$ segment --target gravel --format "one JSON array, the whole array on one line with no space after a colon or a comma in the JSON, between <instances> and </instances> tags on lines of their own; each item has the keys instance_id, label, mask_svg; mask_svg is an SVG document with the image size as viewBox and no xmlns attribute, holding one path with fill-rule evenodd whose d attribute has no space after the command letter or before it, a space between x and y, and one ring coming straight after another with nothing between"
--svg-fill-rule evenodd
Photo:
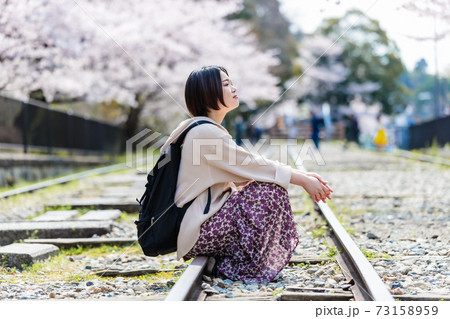
<instances>
[{"instance_id":1,"label":"gravel","mask_svg":"<svg viewBox=\"0 0 450 319\"><path fill-rule=\"evenodd\" d=\"M327 165L319 166L309 162L304 163L307 168L322 175L335 190L331 206L358 246L364 249L370 261L388 288L394 295L419 295L425 293L431 293L450 296L450 235L447 228L450 223L450 199L448 195L450 178L450 170L437 165L403 159L387 154L350 149L344 151L341 147L331 144L322 144L321 153ZM216 292L232 299L229 293L253 295L257 293L272 292L275 300L287 286L326 288L343 288L348 286L347 281L336 263L331 262L326 264L286 266L275 281L268 284L248 287L239 282L225 289L216 286ZM305 211L305 197L300 187L291 186L289 190L292 209L296 212L303 212L295 216L301 241L294 252L294 257L314 258L328 256L330 248L324 242L324 238L318 235L317 215L311 211Z\"/></svg>"},{"instance_id":2,"label":"gravel","mask_svg":"<svg viewBox=\"0 0 450 319\"><path fill-rule=\"evenodd\" d=\"M438 165L398 158L386 154L352 149L344 151L338 146L325 144L321 150L326 166L306 165L310 170L314 170L328 179L335 191L332 203L334 212L342 219L345 228L352 230L351 236L358 246L373 253L374 257L370 261L391 291L396 294L419 294L424 292L450 295L449 277L450 273L450 232L448 231L450 222L450 199L449 195L450 169Z\"/></svg>"},{"instance_id":3,"label":"gravel","mask_svg":"<svg viewBox=\"0 0 450 319\"><path fill-rule=\"evenodd\" d=\"M330 205L359 247L364 249L370 261L391 292L397 295L407 294L418 295L428 292L450 295L450 235L448 231L450 199L448 195L450 178L450 170L437 165L403 159L380 153L363 151L351 148L344 151L339 145L322 144L320 149L327 165L319 166L306 160L305 165L310 171L316 171L328 180L335 191ZM154 258L136 255L112 255L94 258L81 255L67 256L73 267L89 273L102 269L133 270L147 268L164 268L170 265L175 268L173 277L152 282L124 277L75 281L54 281L32 282L22 280L19 272L13 279L0 273L0 299L95 299L125 297L129 298L156 296L163 298L188 265L176 260L175 254ZM287 265L273 282L261 284L248 284L223 278L214 278L208 275L203 276L202 289L209 295L218 295L231 299L244 295L270 294L275 301L288 286L331 288L342 288L348 286L347 279L334 261L322 264ZM324 242L323 231L304 191L299 187L291 186L289 190L300 240L293 257L302 258L328 257L332 249ZM136 235L134 226L115 222L111 237L127 237ZM27 207L19 216L24 218L34 215ZM11 215L0 211L0 220L11 220ZM100 179L96 183L86 182L83 187L99 187ZM79 196L86 191L78 191Z\"/></svg>"}]
</instances>

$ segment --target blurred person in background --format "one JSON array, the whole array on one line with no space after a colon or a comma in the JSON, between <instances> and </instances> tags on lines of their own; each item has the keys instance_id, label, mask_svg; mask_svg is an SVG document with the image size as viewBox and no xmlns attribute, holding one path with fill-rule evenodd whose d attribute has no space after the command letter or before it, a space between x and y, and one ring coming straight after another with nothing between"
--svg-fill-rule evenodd
<instances>
[{"instance_id":1,"label":"blurred person in background","mask_svg":"<svg viewBox=\"0 0 450 319\"><path fill-rule=\"evenodd\" d=\"M379 151L383 151L387 149L386 148L388 144L388 140L387 133L385 128L381 122L381 114L377 115L378 128L377 132L374 137L373 142Z\"/></svg>"},{"instance_id":2,"label":"blurred person in background","mask_svg":"<svg viewBox=\"0 0 450 319\"><path fill-rule=\"evenodd\" d=\"M324 122L323 118L318 117L315 110L314 112L314 110L310 111L311 123L311 138L313 141L317 149L319 149L320 136L320 132L323 126L324 126Z\"/></svg>"},{"instance_id":3,"label":"blurred person in background","mask_svg":"<svg viewBox=\"0 0 450 319\"><path fill-rule=\"evenodd\" d=\"M357 118L354 114L350 114L346 120L345 125L346 140L344 144L344 149L348 148L349 144L353 143L354 142L359 146L360 146L359 137L360 132Z\"/></svg>"}]
</instances>

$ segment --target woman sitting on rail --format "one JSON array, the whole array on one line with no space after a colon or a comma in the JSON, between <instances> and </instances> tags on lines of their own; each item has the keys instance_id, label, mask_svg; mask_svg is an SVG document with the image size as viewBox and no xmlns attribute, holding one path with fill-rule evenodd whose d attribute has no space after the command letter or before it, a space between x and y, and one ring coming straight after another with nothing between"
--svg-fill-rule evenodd
<instances>
[{"instance_id":1,"label":"woman sitting on rail","mask_svg":"<svg viewBox=\"0 0 450 319\"><path fill-rule=\"evenodd\" d=\"M271 282L289 261L298 241L298 237L287 190L290 183L301 186L317 201L329 199L332 190L319 175L312 173L305 173L278 162L268 160L260 156L249 152L235 143L226 129L220 125L227 113L240 105L236 90L225 68L216 66L208 66L192 72L187 79L185 90L185 98L188 110L194 117L182 122L172 133L161 149L161 153L190 125L197 121L204 120L210 122L191 129L185 137L179 171L175 202L179 208L196 198L187 210L181 225L177 243L177 257L187 260L198 255L213 256L216 260L216 269L220 274L233 280L241 280L245 282ZM240 191L236 187L245 185ZM205 209L209 202L209 210Z\"/></svg>"}]
</instances>

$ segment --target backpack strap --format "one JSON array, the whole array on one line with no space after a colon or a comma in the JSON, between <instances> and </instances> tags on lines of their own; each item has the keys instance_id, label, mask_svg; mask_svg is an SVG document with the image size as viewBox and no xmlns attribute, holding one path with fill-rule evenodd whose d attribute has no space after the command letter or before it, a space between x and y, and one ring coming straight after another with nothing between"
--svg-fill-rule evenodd
<instances>
[{"instance_id":1,"label":"backpack strap","mask_svg":"<svg viewBox=\"0 0 450 319\"><path fill-rule=\"evenodd\" d=\"M214 123L205 120L201 120L195 122L186 128L178 138L176 142L174 144L177 146L181 146L181 145L183 142L185 137L190 130L195 127L202 124L209 124L207 123L214 125ZM203 214L207 214L209 212L211 201L211 189L209 186L208 191L208 200L205 208Z\"/></svg>"},{"instance_id":2,"label":"backpack strap","mask_svg":"<svg viewBox=\"0 0 450 319\"><path fill-rule=\"evenodd\" d=\"M206 124L208 123L214 125L214 123L205 120L201 120L195 122L186 128L180 135L177 140L174 144L180 147L183 142L185 137L190 130L195 127L202 124Z\"/></svg>"},{"instance_id":3,"label":"backpack strap","mask_svg":"<svg viewBox=\"0 0 450 319\"><path fill-rule=\"evenodd\" d=\"M207 214L209 212L211 201L211 187L209 187L208 190L208 200L205 208L203 214Z\"/></svg>"}]
</instances>

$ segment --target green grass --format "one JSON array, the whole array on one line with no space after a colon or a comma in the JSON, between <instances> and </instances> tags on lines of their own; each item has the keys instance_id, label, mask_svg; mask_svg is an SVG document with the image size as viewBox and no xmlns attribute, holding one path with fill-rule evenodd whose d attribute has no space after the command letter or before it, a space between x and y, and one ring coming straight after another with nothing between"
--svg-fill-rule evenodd
<instances>
[{"instance_id":1,"label":"green grass","mask_svg":"<svg viewBox=\"0 0 450 319\"><path fill-rule=\"evenodd\" d=\"M21 188L22 187L33 185L38 183L47 181L59 178L78 173L84 172L84 171L98 168L103 167L109 165L107 164L105 165L100 165L89 167L83 167L67 171L67 172L53 176L48 177L38 180L32 181L24 180L20 180L10 187L0 187L0 193Z\"/></svg>"},{"instance_id":2,"label":"green grass","mask_svg":"<svg viewBox=\"0 0 450 319\"><path fill-rule=\"evenodd\" d=\"M327 247L326 251L321 254L320 257L323 258L327 257L331 259L327 262L334 262L336 261L335 256L341 253L343 251L341 250L337 250L337 247L335 246L330 246L326 240L324 240L322 244Z\"/></svg>"},{"instance_id":3,"label":"green grass","mask_svg":"<svg viewBox=\"0 0 450 319\"><path fill-rule=\"evenodd\" d=\"M428 155L432 156L437 157L449 158L448 154L450 153L450 143L446 143L443 147L440 147L437 142L436 138L435 138L430 146L419 149L413 149L409 151L412 153L422 155Z\"/></svg>"},{"instance_id":4,"label":"green grass","mask_svg":"<svg viewBox=\"0 0 450 319\"><path fill-rule=\"evenodd\" d=\"M31 193L25 193L5 198L0 199L0 211L8 211L12 208L23 207L33 207L41 205L42 206L43 202L47 199L50 201L63 192L71 192L79 189L80 185L80 181L74 181L61 185L56 185L41 189Z\"/></svg>"},{"instance_id":5,"label":"green grass","mask_svg":"<svg viewBox=\"0 0 450 319\"><path fill-rule=\"evenodd\" d=\"M121 223L130 224L134 224L134 221L139 219L139 213L122 213L121 215L116 221Z\"/></svg>"},{"instance_id":6,"label":"green grass","mask_svg":"<svg viewBox=\"0 0 450 319\"><path fill-rule=\"evenodd\" d=\"M304 269L305 269L305 270L309 268L311 265L308 261L307 263L301 263L296 266Z\"/></svg>"},{"instance_id":7,"label":"green grass","mask_svg":"<svg viewBox=\"0 0 450 319\"><path fill-rule=\"evenodd\" d=\"M12 190L20 188L25 186L29 186L37 183L51 180L81 172L88 170L99 168L115 164L122 163L126 163L126 154L124 153L108 159L112 162L110 163L87 167L83 167L71 170L64 173L34 181L20 180L10 187L0 187L0 193L3 192ZM131 169L135 170L139 169L141 170L145 170L145 167L141 166L142 167L127 167L123 169L115 171L113 174L120 174L128 171ZM160 154L159 150L155 150L151 156L157 158ZM136 159L136 154L133 154L133 159ZM99 174L91 176L93 177L101 175L97 175Z\"/></svg>"},{"instance_id":8,"label":"green grass","mask_svg":"<svg viewBox=\"0 0 450 319\"><path fill-rule=\"evenodd\" d=\"M96 275L89 270L85 270L85 264L75 261L70 261L68 257L83 255L92 258L106 257L112 254L117 255L142 255L142 250L136 242L133 246L117 246L103 245L99 247L83 247L79 246L60 250L60 254L45 260L37 262L31 265L23 265L21 270L14 268L7 270L6 267L0 268L0 283L5 283L14 284L20 282L30 282L37 283L62 281L69 282L78 282L87 281L95 279L102 281L112 280L116 277L101 277ZM127 277L127 279L140 279L151 283L152 282L168 279L176 280L179 276L173 276L173 272L161 272L161 273L141 275L142 276ZM174 269L175 264L164 266L165 269Z\"/></svg>"},{"instance_id":9,"label":"green grass","mask_svg":"<svg viewBox=\"0 0 450 319\"><path fill-rule=\"evenodd\" d=\"M437 142L437 138L434 138L432 144L429 148L427 153L432 156L438 156L439 154L439 146Z\"/></svg>"},{"instance_id":10,"label":"green grass","mask_svg":"<svg viewBox=\"0 0 450 319\"><path fill-rule=\"evenodd\" d=\"M337 250L337 248L336 246L330 247L332 246L329 246L327 251L326 256L330 257L331 260L335 261L335 256L341 253L343 251L341 250Z\"/></svg>"},{"instance_id":11,"label":"green grass","mask_svg":"<svg viewBox=\"0 0 450 319\"><path fill-rule=\"evenodd\" d=\"M375 258L381 258L392 259L392 257L390 255L386 254L376 253L370 250L366 250L365 248L360 248L361 251L367 259L371 260Z\"/></svg>"},{"instance_id":12,"label":"green grass","mask_svg":"<svg viewBox=\"0 0 450 319\"><path fill-rule=\"evenodd\" d=\"M298 211L294 211L293 213L299 215L303 214L307 212L314 213L314 205L309 195L306 191L302 191L300 195L302 204L302 210Z\"/></svg>"},{"instance_id":13,"label":"green grass","mask_svg":"<svg viewBox=\"0 0 450 319\"><path fill-rule=\"evenodd\" d=\"M70 256L83 255L91 258L98 257L105 257L112 254L121 255L121 254L134 255L142 255L142 251L139 245L136 242L134 245L130 246L107 245L103 245L96 247L87 246L85 247L79 245L75 247L62 249L60 253L66 256Z\"/></svg>"},{"instance_id":14,"label":"green grass","mask_svg":"<svg viewBox=\"0 0 450 319\"><path fill-rule=\"evenodd\" d=\"M344 220L349 216L356 214L361 214L364 210L353 210L348 207L339 207L339 216L337 212L337 208L333 208L329 205L335 213L339 221L346 231L350 234L355 233L355 230L349 228L345 226ZM375 258L385 258L389 259L393 258L390 255L386 254L375 253L375 252L361 248L361 251L367 259L371 260ZM341 252L336 250L336 247L329 247L328 243L324 242L328 249L328 251L325 255L333 259L336 254ZM320 237L324 235L326 231L325 226L320 227L322 228L316 228L313 232L313 237L315 238Z\"/></svg>"},{"instance_id":15,"label":"green grass","mask_svg":"<svg viewBox=\"0 0 450 319\"><path fill-rule=\"evenodd\" d=\"M30 209L37 210L36 214L31 217L36 217L50 210L70 210L73 208L69 206L55 206L49 207L44 205L48 202L54 202L57 197L63 193L68 194L81 191L83 184L79 179L67 183L55 185L40 189L30 193L25 193L0 199L0 211L4 211L7 212L17 208L24 209ZM136 169L127 168L107 175L109 176L120 175ZM92 207L76 209L81 213L94 209ZM86 180L97 177L102 175L94 175L85 179Z\"/></svg>"},{"instance_id":16,"label":"green grass","mask_svg":"<svg viewBox=\"0 0 450 319\"><path fill-rule=\"evenodd\" d=\"M355 215L359 215L363 214L369 210L357 209L352 209L349 207L344 206L344 207L341 206L337 207L332 201L328 201L328 205L333 212L334 212L336 217L340 223L349 234L355 233L355 230L347 226L348 222L348 218Z\"/></svg>"},{"instance_id":17,"label":"green grass","mask_svg":"<svg viewBox=\"0 0 450 319\"><path fill-rule=\"evenodd\" d=\"M285 289L283 288L279 288L275 289L272 293L273 298L274 297L278 297L279 296L283 293Z\"/></svg>"},{"instance_id":18,"label":"green grass","mask_svg":"<svg viewBox=\"0 0 450 319\"><path fill-rule=\"evenodd\" d=\"M89 274L81 269L77 269L66 257L67 256L63 254L58 255L43 261L39 261L31 265L27 266L23 265L21 270L14 268L8 270L5 268L0 269L0 282L4 283L15 284L21 282L32 282L37 284L45 282L60 281L77 281L90 280L96 277L94 274Z\"/></svg>"},{"instance_id":19,"label":"green grass","mask_svg":"<svg viewBox=\"0 0 450 319\"><path fill-rule=\"evenodd\" d=\"M30 266L23 265L21 269L12 268L7 270L5 263L0 270L0 283L32 282L36 283L62 281L71 282L88 281L93 279L102 280L111 280L113 277L101 277L94 274L89 270L85 268L85 264L78 261L70 261L68 256L75 256L84 255L90 258L96 258L122 254L131 255L142 255L142 250L137 243L131 246L117 246L105 245L97 247L83 247L79 246L68 249L61 249L60 254L49 259L37 262ZM38 215L42 214L49 210L69 210L73 207L67 206L44 207L46 201L52 201L62 194L67 194L80 191L83 184L78 181L73 181L69 183L51 186L31 193L25 193L0 200L0 210L5 211L11 211L11 209L33 208L38 211ZM179 276L173 276L173 272L161 272L163 273L150 274L126 278L128 279L139 279L152 282L170 279L175 282ZM138 213L132 214L123 213L119 218L119 222L126 224L133 224L138 217ZM137 168L125 168L108 175L119 175L131 170L135 171ZM173 269L177 263L164 265L164 268ZM86 212L92 208L76 209L81 213ZM125 154L122 159L125 163ZM29 235L33 238L33 233Z\"/></svg>"},{"instance_id":20,"label":"green grass","mask_svg":"<svg viewBox=\"0 0 450 319\"><path fill-rule=\"evenodd\" d=\"M314 229L312 232L312 237L315 238L323 237L327 231L329 226L323 225L318 228Z\"/></svg>"},{"instance_id":21,"label":"green grass","mask_svg":"<svg viewBox=\"0 0 450 319\"><path fill-rule=\"evenodd\" d=\"M303 193L302 191L302 196L303 204L305 211L306 212L315 213L314 206L314 204L309 194L305 191Z\"/></svg>"}]
</instances>

